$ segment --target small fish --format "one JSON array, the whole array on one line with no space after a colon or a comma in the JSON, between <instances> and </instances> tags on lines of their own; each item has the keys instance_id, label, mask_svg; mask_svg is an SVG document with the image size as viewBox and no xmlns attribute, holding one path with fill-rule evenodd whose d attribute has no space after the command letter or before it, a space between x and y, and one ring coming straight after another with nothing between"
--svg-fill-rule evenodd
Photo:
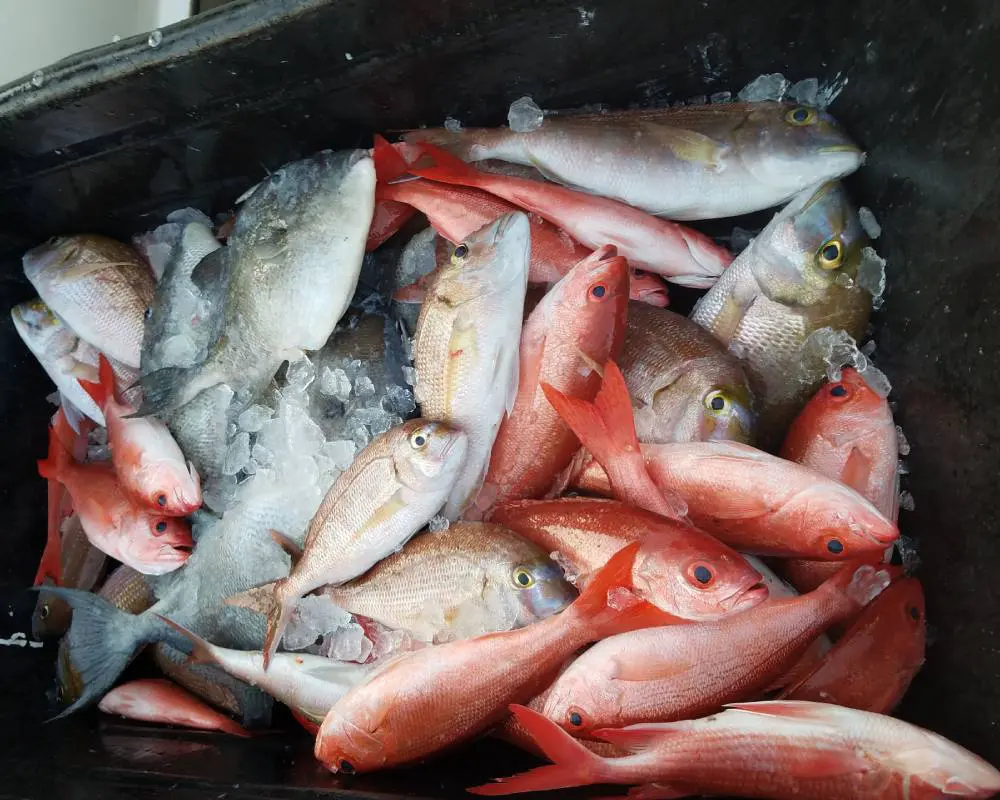
<instances>
[{"instance_id":1,"label":"small fish","mask_svg":"<svg viewBox=\"0 0 1000 800\"><path fill-rule=\"evenodd\" d=\"M174 725L201 730L219 731L243 737L250 736L249 732L229 718L211 708L185 690L165 679L140 679L121 685L105 695L98 706L101 711L136 720Z\"/></svg>"},{"instance_id":2,"label":"small fish","mask_svg":"<svg viewBox=\"0 0 1000 800\"><path fill-rule=\"evenodd\" d=\"M1000 772L982 759L945 738L898 719L837 706L802 701L769 701L730 704L725 711L702 719L667 723L651 723L598 731L600 738L634 753L626 758L603 758L590 752L585 746L542 715L520 705L511 709L553 764L468 790L473 794L491 796L603 783L640 785L629 793L635 800L705 795L761 797L789 800L840 798L879 800L902 797L990 797L1000 790Z\"/></svg>"},{"instance_id":3,"label":"small fish","mask_svg":"<svg viewBox=\"0 0 1000 800\"><path fill-rule=\"evenodd\" d=\"M642 542L635 561L632 582L636 594L675 619L706 620L745 610L765 600L768 591L760 585L761 574L736 553L712 537L692 527L617 501L567 497L553 500L525 500L501 505L492 510L488 518L515 531L554 556L579 588L585 587L614 554L633 542Z\"/></svg>"},{"instance_id":4,"label":"small fish","mask_svg":"<svg viewBox=\"0 0 1000 800\"><path fill-rule=\"evenodd\" d=\"M118 396L110 363L102 356L100 362L98 383L83 383L84 387L104 414L113 467L120 486L136 504L169 516L183 516L199 508L202 501L201 487L198 474L184 456L165 424L156 418L132 418L135 408Z\"/></svg>"},{"instance_id":5,"label":"small fish","mask_svg":"<svg viewBox=\"0 0 1000 800\"><path fill-rule=\"evenodd\" d=\"M734 258L731 253L700 232L652 215L616 200L575 191L560 186L478 171L437 147L425 143L421 160L409 167L410 173L439 182L482 189L546 220L586 247L596 249L610 243L635 267L659 274L675 283L700 288L710 287Z\"/></svg>"},{"instance_id":6,"label":"small fish","mask_svg":"<svg viewBox=\"0 0 1000 800\"><path fill-rule=\"evenodd\" d=\"M544 707L544 715L575 735L591 736L595 730L638 723L673 721L719 710L726 703L752 698L796 663L814 639L832 624L862 609L889 584L889 575L865 564L855 570L847 570L806 596L770 600L742 613L692 624L672 625L630 632L604 639L575 660L554 683Z\"/></svg>"},{"instance_id":7,"label":"small fish","mask_svg":"<svg viewBox=\"0 0 1000 800\"><path fill-rule=\"evenodd\" d=\"M163 574L179 568L188 558L193 542L188 524L181 519L155 514L133 502L123 488L109 464L77 464L54 428L50 428L49 457L37 463L42 477L62 483L69 493L88 539L103 552L146 574Z\"/></svg>"},{"instance_id":8,"label":"small fish","mask_svg":"<svg viewBox=\"0 0 1000 800\"><path fill-rule=\"evenodd\" d=\"M468 436L466 463L442 514L454 521L472 504L487 472L492 446L505 413L512 412L518 389L518 348L528 272L529 226L526 215L519 212L502 216L475 233L453 249L451 261L440 270L419 315L414 344L414 361L418 376L415 394L424 418L443 421L463 430Z\"/></svg>"},{"instance_id":9,"label":"small fish","mask_svg":"<svg viewBox=\"0 0 1000 800\"><path fill-rule=\"evenodd\" d=\"M67 237L56 237L28 251L23 258L24 273L44 302L82 339L111 358L133 369L139 369L144 316L153 299L154 281L152 273L133 248L115 240L96 235L78 235Z\"/></svg>"},{"instance_id":10,"label":"small fish","mask_svg":"<svg viewBox=\"0 0 1000 800\"><path fill-rule=\"evenodd\" d=\"M323 585L344 583L362 574L403 545L436 514L451 493L466 457L467 435L443 423L417 419L403 424L376 438L335 482L311 520L301 555L288 577L258 589L267 610L267 632L264 644L264 667L268 666L284 632L297 599Z\"/></svg>"},{"instance_id":11,"label":"small fish","mask_svg":"<svg viewBox=\"0 0 1000 800\"><path fill-rule=\"evenodd\" d=\"M864 155L825 111L789 103L762 102L719 104L567 115L548 118L538 130L522 133L505 129L464 128L457 132L435 129L412 131L405 136L408 143L430 142L444 147L467 161L498 159L534 167L550 180L627 203L650 213L680 220L699 220L735 216L779 205L807 187L850 174L861 165Z\"/></svg>"},{"instance_id":12,"label":"small fish","mask_svg":"<svg viewBox=\"0 0 1000 800\"><path fill-rule=\"evenodd\" d=\"M366 772L412 762L481 733L505 718L509 702L526 702L541 691L567 657L582 646L611 633L655 623L662 613L640 601L618 611L607 603L617 587L627 587L638 545L631 545L615 555L577 600L560 613L526 628L482 636L415 651L396 658L365 683L349 691L328 713L316 738L315 757L331 771L343 773Z\"/></svg>"},{"instance_id":13,"label":"small fish","mask_svg":"<svg viewBox=\"0 0 1000 800\"><path fill-rule=\"evenodd\" d=\"M313 157L284 165L261 182L243 203L227 246L204 258L190 279L200 285L202 270L212 267L228 277L224 302L216 304L213 313L223 315L222 321L208 321L220 331L203 362L190 367L168 367L143 375L144 398L139 414L165 417L194 398L203 390L221 383L252 396L265 387L284 360L295 360L302 352L321 349L346 310L357 286L374 205L375 170L367 151L323 151Z\"/></svg>"},{"instance_id":14,"label":"small fish","mask_svg":"<svg viewBox=\"0 0 1000 800\"><path fill-rule=\"evenodd\" d=\"M400 551L379 562L363 576L345 584L323 589L324 594L346 611L377 622L393 630L405 631L418 640L436 643L523 627L554 615L572 601L575 593L558 568L539 547L498 525L458 521L442 532L419 535Z\"/></svg>"},{"instance_id":15,"label":"small fish","mask_svg":"<svg viewBox=\"0 0 1000 800\"><path fill-rule=\"evenodd\" d=\"M339 662L325 657L306 654L280 653L275 655L269 668L265 669L263 662L263 653L259 651L249 652L218 647L163 617L164 622L187 639L191 647L190 662L212 664L234 677L263 690L292 709L296 714L318 725L337 701L350 689L365 680L373 672L371 667L348 662Z\"/></svg>"},{"instance_id":16,"label":"small fish","mask_svg":"<svg viewBox=\"0 0 1000 800\"><path fill-rule=\"evenodd\" d=\"M121 564L110 574L101 587L98 596L106 600L117 608L131 614L138 614L144 611L155 603L155 597L149 580L140 572L125 564Z\"/></svg>"},{"instance_id":17,"label":"small fish","mask_svg":"<svg viewBox=\"0 0 1000 800\"><path fill-rule=\"evenodd\" d=\"M741 362L729 353L708 333L681 315L633 303L629 307L624 347L619 362L632 398L637 436L640 442L653 443L684 441L729 440L752 444L754 436L755 421L753 393Z\"/></svg>"},{"instance_id":18,"label":"small fish","mask_svg":"<svg viewBox=\"0 0 1000 800\"><path fill-rule=\"evenodd\" d=\"M714 441L643 445L640 451L654 483L684 501L691 522L738 550L750 553L838 561L878 556L900 535L897 528L868 501L852 489L797 464L735 442ZM578 457L570 486L610 496L614 486L601 467Z\"/></svg>"},{"instance_id":19,"label":"small fish","mask_svg":"<svg viewBox=\"0 0 1000 800\"><path fill-rule=\"evenodd\" d=\"M98 582L106 564L106 555L88 541L78 516L72 515L63 522L61 528L61 550L62 566L59 585L86 591L92 590ZM71 607L57 596L40 591L32 617L32 634L35 639L51 638L60 636L70 627Z\"/></svg>"},{"instance_id":20,"label":"small fish","mask_svg":"<svg viewBox=\"0 0 1000 800\"><path fill-rule=\"evenodd\" d=\"M540 385L544 382L572 396L590 400L597 393L602 379L596 367L618 354L624 338L629 281L626 263L611 247L604 247L581 261L543 297L523 325L519 350L519 375L513 408L502 422L493 447L485 481L475 502L480 511L509 500L540 497L551 487L555 475L566 468L579 446L578 439L547 400Z\"/></svg>"},{"instance_id":21,"label":"small fish","mask_svg":"<svg viewBox=\"0 0 1000 800\"><path fill-rule=\"evenodd\" d=\"M844 331L858 341L864 333L872 307L872 295L859 278L863 249L868 242L857 214L841 185L829 182L814 191L804 192L782 209L739 256L693 310L690 318L708 331L744 361L753 382L762 444L776 450L793 417L826 378L827 363L803 347L811 334L822 328Z\"/></svg>"},{"instance_id":22,"label":"small fish","mask_svg":"<svg viewBox=\"0 0 1000 800\"><path fill-rule=\"evenodd\" d=\"M889 713L899 703L924 661L926 636L923 592L919 581L913 578L901 578L888 587L860 616L815 669L782 694L783 699L827 702L877 713Z\"/></svg>"}]
</instances>

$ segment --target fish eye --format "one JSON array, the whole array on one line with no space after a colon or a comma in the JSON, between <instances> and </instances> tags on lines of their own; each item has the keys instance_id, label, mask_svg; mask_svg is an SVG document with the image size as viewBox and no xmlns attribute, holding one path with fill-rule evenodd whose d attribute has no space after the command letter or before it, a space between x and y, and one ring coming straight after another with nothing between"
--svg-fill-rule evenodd
<instances>
[{"instance_id":1,"label":"fish eye","mask_svg":"<svg viewBox=\"0 0 1000 800\"><path fill-rule=\"evenodd\" d=\"M469 249L468 245L462 243L457 245L452 255L456 258L462 259L468 255Z\"/></svg>"},{"instance_id":2,"label":"fish eye","mask_svg":"<svg viewBox=\"0 0 1000 800\"><path fill-rule=\"evenodd\" d=\"M910 616L914 621L919 621L921 615L919 610L916 606L911 606L908 610Z\"/></svg>"},{"instance_id":3,"label":"fish eye","mask_svg":"<svg viewBox=\"0 0 1000 800\"><path fill-rule=\"evenodd\" d=\"M515 586L519 588L531 588L536 582L534 577L526 567L516 567L512 574L512 575Z\"/></svg>"},{"instance_id":4,"label":"fish eye","mask_svg":"<svg viewBox=\"0 0 1000 800\"><path fill-rule=\"evenodd\" d=\"M837 269L843 263L844 249L842 243L837 239L832 239L821 246L817 253L817 263L822 269L829 270Z\"/></svg>"},{"instance_id":5,"label":"fish eye","mask_svg":"<svg viewBox=\"0 0 1000 800\"><path fill-rule=\"evenodd\" d=\"M151 317L152 312L151 307L147 307L144 312L144 319L148 321Z\"/></svg>"},{"instance_id":6,"label":"fish eye","mask_svg":"<svg viewBox=\"0 0 1000 800\"><path fill-rule=\"evenodd\" d=\"M596 283L590 287L588 294L592 299L601 300L607 295L607 286L603 283Z\"/></svg>"},{"instance_id":7,"label":"fish eye","mask_svg":"<svg viewBox=\"0 0 1000 800\"><path fill-rule=\"evenodd\" d=\"M50 608L48 603L43 604L39 615L42 620L44 620L48 618L50 614Z\"/></svg>"},{"instance_id":8,"label":"fish eye","mask_svg":"<svg viewBox=\"0 0 1000 800\"><path fill-rule=\"evenodd\" d=\"M713 578L713 574L711 569L705 565L699 563L692 571L693 576L700 584L705 585L709 584Z\"/></svg>"},{"instance_id":9,"label":"fish eye","mask_svg":"<svg viewBox=\"0 0 1000 800\"><path fill-rule=\"evenodd\" d=\"M848 393L847 388L840 384L836 384L830 388L830 395L838 398L847 396Z\"/></svg>"},{"instance_id":10,"label":"fish eye","mask_svg":"<svg viewBox=\"0 0 1000 800\"><path fill-rule=\"evenodd\" d=\"M642 278L646 276L646 271L639 269L634 269L632 272L633 277L638 278Z\"/></svg>"},{"instance_id":11,"label":"fish eye","mask_svg":"<svg viewBox=\"0 0 1000 800\"><path fill-rule=\"evenodd\" d=\"M165 507L167 503L167 498L165 494L161 493L156 496L156 503L161 507Z\"/></svg>"},{"instance_id":12,"label":"fish eye","mask_svg":"<svg viewBox=\"0 0 1000 800\"><path fill-rule=\"evenodd\" d=\"M410 440L411 447L416 450L421 450L425 448L427 444L427 436L422 432L418 431L411 435Z\"/></svg>"},{"instance_id":13,"label":"fish eye","mask_svg":"<svg viewBox=\"0 0 1000 800\"><path fill-rule=\"evenodd\" d=\"M155 528L156 532L161 533L165 532L167 528L167 522L162 520L156 523Z\"/></svg>"},{"instance_id":14,"label":"fish eye","mask_svg":"<svg viewBox=\"0 0 1000 800\"><path fill-rule=\"evenodd\" d=\"M346 774L355 774L355 769L351 763L345 759L341 759L339 766L340 771Z\"/></svg>"},{"instance_id":15,"label":"fish eye","mask_svg":"<svg viewBox=\"0 0 1000 800\"><path fill-rule=\"evenodd\" d=\"M827 541L827 548L830 553L835 554L841 554L844 549L844 544L839 540L834 538Z\"/></svg>"},{"instance_id":16,"label":"fish eye","mask_svg":"<svg viewBox=\"0 0 1000 800\"><path fill-rule=\"evenodd\" d=\"M583 724L583 720L582 716L579 712L574 710L569 713L567 718L570 724L575 727L581 727Z\"/></svg>"},{"instance_id":17,"label":"fish eye","mask_svg":"<svg viewBox=\"0 0 1000 800\"><path fill-rule=\"evenodd\" d=\"M709 410L718 413L728 409L729 403L724 393L719 390L714 390L706 395L704 402L705 407Z\"/></svg>"},{"instance_id":18,"label":"fish eye","mask_svg":"<svg viewBox=\"0 0 1000 800\"><path fill-rule=\"evenodd\" d=\"M803 126L808 125L814 122L816 118L816 114L815 110L804 106L799 106L788 111L785 116L786 121L796 126Z\"/></svg>"}]
</instances>

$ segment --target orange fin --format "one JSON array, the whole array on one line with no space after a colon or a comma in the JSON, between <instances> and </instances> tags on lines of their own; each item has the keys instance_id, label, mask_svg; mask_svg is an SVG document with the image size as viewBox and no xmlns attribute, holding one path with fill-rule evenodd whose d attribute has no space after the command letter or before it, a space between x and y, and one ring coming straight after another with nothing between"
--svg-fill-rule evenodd
<instances>
[{"instance_id":1,"label":"orange fin","mask_svg":"<svg viewBox=\"0 0 1000 800\"><path fill-rule=\"evenodd\" d=\"M479 786L468 789L469 793L486 796L493 796L580 786L601 782L604 778L603 771L605 760L594 754L564 730L541 714L525 706L511 705L511 709L523 729L554 764L537 768L510 777L498 779L496 783Z\"/></svg>"},{"instance_id":2,"label":"orange fin","mask_svg":"<svg viewBox=\"0 0 1000 800\"><path fill-rule=\"evenodd\" d=\"M409 166L398 150L381 135L375 134L372 156L378 183L387 183L409 172Z\"/></svg>"},{"instance_id":3,"label":"orange fin","mask_svg":"<svg viewBox=\"0 0 1000 800\"><path fill-rule=\"evenodd\" d=\"M34 586L42 585L48 578L57 586L61 585L61 555L62 551L61 530L62 502L66 489L57 481L49 479L47 489L47 531L46 542L34 581Z\"/></svg>"},{"instance_id":4,"label":"orange fin","mask_svg":"<svg viewBox=\"0 0 1000 800\"><path fill-rule=\"evenodd\" d=\"M155 615L169 627L178 633L183 637L191 644L192 648L191 652L188 656L187 664L208 663L216 663L217 660L211 650L210 646L205 640L179 624L159 614Z\"/></svg>"},{"instance_id":5,"label":"orange fin","mask_svg":"<svg viewBox=\"0 0 1000 800\"><path fill-rule=\"evenodd\" d=\"M855 446L851 451L841 473L840 482L864 495L871 475L872 467L871 460Z\"/></svg>"},{"instance_id":6,"label":"orange fin","mask_svg":"<svg viewBox=\"0 0 1000 800\"><path fill-rule=\"evenodd\" d=\"M489 180L491 176L476 169L447 151L434 145L420 141L416 145L421 155L409 165L408 170L411 174L445 183L477 187L482 187L483 182Z\"/></svg>"},{"instance_id":7,"label":"orange fin","mask_svg":"<svg viewBox=\"0 0 1000 800\"><path fill-rule=\"evenodd\" d=\"M592 731L592 735L596 738L610 743L634 753L638 753L654 747L660 743L664 737L686 732L690 725L689 720L679 722L638 724L619 729L603 728Z\"/></svg>"},{"instance_id":8,"label":"orange fin","mask_svg":"<svg viewBox=\"0 0 1000 800\"><path fill-rule=\"evenodd\" d=\"M109 398L117 399L115 388L115 378L112 366L106 357L102 353L99 358L99 379L97 383L82 380L78 381L80 385L94 401L98 407L103 410Z\"/></svg>"},{"instance_id":9,"label":"orange fin","mask_svg":"<svg viewBox=\"0 0 1000 800\"><path fill-rule=\"evenodd\" d=\"M285 535L273 529L269 531L272 538L291 559L293 569L303 555L303 549L295 542Z\"/></svg>"},{"instance_id":10,"label":"orange fin","mask_svg":"<svg viewBox=\"0 0 1000 800\"><path fill-rule=\"evenodd\" d=\"M226 605L243 608L266 616L273 590L273 584L269 583L229 596L223 600Z\"/></svg>"}]
</instances>

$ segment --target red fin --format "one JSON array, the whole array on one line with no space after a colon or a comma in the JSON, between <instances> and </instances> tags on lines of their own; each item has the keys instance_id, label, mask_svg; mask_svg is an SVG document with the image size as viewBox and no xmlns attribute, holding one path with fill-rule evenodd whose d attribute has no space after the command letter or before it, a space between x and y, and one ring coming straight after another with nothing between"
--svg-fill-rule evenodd
<instances>
[{"instance_id":1,"label":"red fin","mask_svg":"<svg viewBox=\"0 0 1000 800\"><path fill-rule=\"evenodd\" d=\"M871 460L855 447L851 451L841 473L840 482L855 490L864 496L866 491L872 468Z\"/></svg>"},{"instance_id":2,"label":"red fin","mask_svg":"<svg viewBox=\"0 0 1000 800\"><path fill-rule=\"evenodd\" d=\"M577 740L543 715L524 706L512 705L511 709L522 727L555 764L537 768L511 777L498 779L497 783L479 786L468 789L470 793L487 796L502 795L588 785L602 781L604 760L591 752Z\"/></svg>"},{"instance_id":3,"label":"red fin","mask_svg":"<svg viewBox=\"0 0 1000 800\"><path fill-rule=\"evenodd\" d=\"M684 732L688 723L684 722L639 724L617 729L603 728L592 731L592 736L620 747L634 753L641 752L657 745L664 737Z\"/></svg>"},{"instance_id":4,"label":"red fin","mask_svg":"<svg viewBox=\"0 0 1000 800\"><path fill-rule=\"evenodd\" d=\"M287 582L287 578L282 578L273 582L266 615L267 621L266 633L263 650L263 665L265 672L268 668L272 657L276 651L293 611L294 601L288 602L285 597L284 588Z\"/></svg>"},{"instance_id":5,"label":"red fin","mask_svg":"<svg viewBox=\"0 0 1000 800\"><path fill-rule=\"evenodd\" d=\"M103 411L109 398L115 398L115 377L110 362L102 353L99 358L99 382L95 383L82 380L78 381L80 385L94 401L98 407Z\"/></svg>"},{"instance_id":6,"label":"red fin","mask_svg":"<svg viewBox=\"0 0 1000 800\"><path fill-rule=\"evenodd\" d=\"M288 537L278 531L271 529L269 532L272 538L282 549L286 553L290 556L293 568L301 558L303 554L302 548L295 542Z\"/></svg>"},{"instance_id":7,"label":"red fin","mask_svg":"<svg viewBox=\"0 0 1000 800\"><path fill-rule=\"evenodd\" d=\"M39 475L45 479L59 481L63 471L69 464L71 458L66 445L59 435L57 422L56 426L49 426L49 452L47 458L38 461ZM69 428L68 423L65 423L65 418L60 415L62 422Z\"/></svg>"},{"instance_id":8,"label":"red fin","mask_svg":"<svg viewBox=\"0 0 1000 800\"><path fill-rule=\"evenodd\" d=\"M54 480L49 480L47 489L48 493L47 502L47 534L45 547L36 574L33 585L37 586L42 585L48 578L57 586L61 585L61 529L62 503L65 490L61 484Z\"/></svg>"},{"instance_id":9,"label":"red fin","mask_svg":"<svg viewBox=\"0 0 1000 800\"><path fill-rule=\"evenodd\" d=\"M374 138L374 144L372 156L375 168L378 183L386 183L408 173L409 167L406 161L396 148L380 135L376 134Z\"/></svg>"},{"instance_id":10,"label":"red fin","mask_svg":"<svg viewBox=\"0 0 1000 800\"><path fill-rule=\"evenodd\" d=\"M420 157L410 164L408 168L410 174L446 183L477 187L482 187L484 182L488 182L491 176L476 169L444 149L428 143L421 142L416 145L420 152Z\"/></svg>"},{"instance_id":11,"label":"red fin","mask_svg":"<svg viewBox=\"0 0 1000 800\"><path fill-rule=\"evenodd\" d=\"M159 619L169 627L181 635L191 644L192 648L187 661L188 664L204 663L216 663L217 660L212 652L208 643L203 639L179 624L161 615L155 614Z\"/></svg>"}]
</instances>

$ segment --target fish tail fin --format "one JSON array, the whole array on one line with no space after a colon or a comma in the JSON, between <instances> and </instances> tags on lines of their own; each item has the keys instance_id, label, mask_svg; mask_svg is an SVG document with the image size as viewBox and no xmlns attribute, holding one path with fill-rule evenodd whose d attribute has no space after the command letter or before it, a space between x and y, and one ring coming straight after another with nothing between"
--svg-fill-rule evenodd
<instances>
[{"instance_id":1,"label":"fish tail fin","mask_svg":"<svg viewBox=\"0 0 1000 800\"><path fill-rule=\"evenodd\" d=\"M571 607L572 613L580 619L593 640L633 630L670 624L676 619L631 593L633 565L642 543L634 542L618 552L597 572Z\"/></svg>"},{"instance_id":2,"label":"fish tail fin","mask_svg":"<svg viewBox=\"0 0 1000 800\"><path fill-rule=\"evenodd\" d=\"M274 591L273 583L267 583L227 597L223 602L227 605L243 608L262 615L267 615Z\"/></svg>"},{"instance_id":3,"label":"fish tail fin","mask_svg":"<svg viewBox=\"0 0 1000 800\"><path fill-rule=\"evenodd\" d=\"M133 615L118 609L106 600L92 593L68 588L45 587L45 591L63 599L73 608L72 622L61 649L58 670L60 684L68 690L67 694L76 697L75 701L55 718L64 717L95 702L109 690L136 654L142 645L161 640L171 640L174 634L154 616L145 614Z\"/></svg>"},{"instance_id":4,"label":"fish tail fin","mask_svg":"<svg viewBox=\"0 0 1000 800\"><path fill-rule=\"evenodd\" d=\"M157 613L156 616L171 629L185 639L190 646L187 663L191 664L206 663L217 663L217 659L209 643L191 631L177 623Z\"/></svg>"},{"instance_id":5,"label":"fish tail fin","mask_svg":"<svg viewBox=\"0 0 1000 800\"><path fill-rule=\"evenodd\" d=\"M157 416L163 419L190 399L188 387L198 367L167 367L143 375L135 385L142 386L142 403L138 410L127 417Z\"/></svg>"},{"instance_id":6,"label":"fish tail fin","mask_svg":"<svg viewBox=\"0 0 1000 800\"><path fill-rule=\"evenodd\" d=\"M469 793L485 796L494 796L581 786L603 782L607 779L606 760L587 749L584 745L542 714L524 706L512 705L511 709L519 723L548 758L555 763L498 780L494 783L468 788Z\"/></svg>"},{"instance_id":7,"label":"fish tail fin","mask_svg":"<svg viewBox=\"0 0 1000 800\"><path fill-rule=\"evenodd\" d=\"M420 154L418 158L408 166L409 174L446 183L482 187L484 182L489 180L490 176L471 166L451 153L429 142L419 142L418 146Z\"/></svg>"},{"instance_id":8,"label":"fish tail fin","mask_svg":"<svg viewBox=\"0 0 1000 800\"><path fill-rule=\"evenodd\" d=\"M60 413L49 429L49 448L47 458L37 461L39 476L51 481L61 481L61 477L72 459L67 443L76 437L64 416ZM65 431L60 431L60 426L65 426Z\"/></svg>"},{"instance_id":9,"label":"fish tail fin","mask_svg":"<svg viewBox=\"0 0 1000 800\"><path fill-rule=\"evenodd\" d=\"M99 378L97 383L83 380L79 380L80 385L94 401L98 407L103 411L109 398L117 399L116 392L114 370L106 357L102 353L99 357Z\"/></svg>"},{"instance_id":10,"label":"fish tail fin","mask_svg":"<svg viewBox=\"0 0 1000 800\"><path fill-rule=\"evenodd\" d=\"M472 161L490 157L489 155L473 158L473 150L491 149L511 135L509 130L501 128L497 129L481 128L463 128L458 131L450 131L444 128L416 129L405 132L403 138L408 145L423 147L427 145L445 149L451 154L465 161Z\"/></svg>"},{"instance_id":11,"label":"fish tail fin","mask_svg":"<svg viewBox=\"0 0 1000 800\"><path fill-rule=\"evenodd\" d=\"M376 172L378 184L385 184L408 173L409 167L406 160L398 150L381 135L375 134L372 156Z\"/></svg>"},{"instance_id":12,"label":"fish tail fin","mask_svg":"<svg viewBox=\"0 0 1000 800\"><path fill-rule=\"evenodd\" d=\"M40 586L48 579L57 586L61 584L61 526L62 502L65 489L61 484L54 480L49 480L47 488L48 493L47 506L47 531L46 542L33 585Z\"/></svg>"},{"instance_id":13,"label":"fish tail fin","mask_svg":"<svg viewBox=\"0 0 1000 800\"><path fill-rule=\"evenodd\" d=\"M272 582L225 599L227 604L250 608L266 615L266 632L263 650L263 666L266 671L290 620L297 599L287 591L288 578L281 578Z\"/></svg>"}]
</instances>

